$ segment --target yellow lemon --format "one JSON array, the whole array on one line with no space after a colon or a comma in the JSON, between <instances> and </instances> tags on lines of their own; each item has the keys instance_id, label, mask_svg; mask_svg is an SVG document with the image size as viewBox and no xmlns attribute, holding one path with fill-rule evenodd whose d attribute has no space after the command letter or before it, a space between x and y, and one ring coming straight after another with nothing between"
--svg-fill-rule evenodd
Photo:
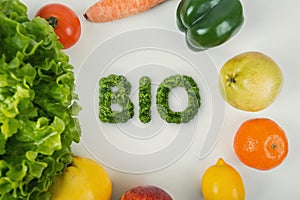
<instances>
[{"instance_id":1,"label":"yellow lemon","mask_svg":"<svg viewBox=\"0 0 300 200\"><path fill-rule=\"evenodd\" d=\"M244 185L242 179L240 175L233 167L228 164L221 158L219 158L216 164L208 168L204 173L202 179L202 193L205 200L245 200L245 190Z\"/></svg>"},{"instance_id":2,"label":"yellow lemon","mask_svg":"<svg viewBox=\"0 0 300 200\"><path fill-rule=\"evenodd\" d=\"M62 175L57 176L53 184L50 188L51 195L51 200L110 200L112 191L112 184L110 178L108 174L102 166L95 161L91 159L77 156L74 156L72 164L70 165Z\"/></svg>"}]
</instances>

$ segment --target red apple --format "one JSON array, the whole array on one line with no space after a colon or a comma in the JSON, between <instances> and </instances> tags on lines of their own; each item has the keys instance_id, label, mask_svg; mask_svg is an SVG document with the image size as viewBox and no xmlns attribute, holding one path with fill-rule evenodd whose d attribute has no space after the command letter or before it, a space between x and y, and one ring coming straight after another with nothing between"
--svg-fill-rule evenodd
<instances>
[{"instance_id":1,"label":"red apple","mask_svg":"<svg viewBox=\"0 0 300 200\"><path fill-rule=\"evenodd\" d=\"M138 186L128 190L128 191L123 194L120 200L172 200L171 196L165 191L162 189L158 187L154 186Z\"/></svg>"}]
</instances>

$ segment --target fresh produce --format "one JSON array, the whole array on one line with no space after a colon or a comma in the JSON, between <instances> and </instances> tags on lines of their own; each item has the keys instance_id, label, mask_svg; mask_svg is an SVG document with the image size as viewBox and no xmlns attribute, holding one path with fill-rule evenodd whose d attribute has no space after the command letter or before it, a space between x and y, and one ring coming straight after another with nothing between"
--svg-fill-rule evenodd
<instances>
[{"instance_id":1,"label":"fresh produce","mask_svg":"<svg viewBox=\"0 0 300 200\"><path fill-rule=\"evenodd\" d=\"M234 138L234 149L236 154L241 161L246 165L256 169L263 170L268 170L273 168L281 164L286 157L288 153L288 140L284 131L277 123L270 119L266 118L256 118L245 121L238 129Z\"/></svg>"},{"instance_id":2,"label":"fresh produce","mask_svg":"<svg viewBox=\"0 0 300 200\"><path fill-rule=\"evenodd\" d=\"M139 84L139 105L140 109L139 110L139 118L142 123L148 123L151 119L151 102L152 98L151 91L151 80L149 77L145 76L141 78L140 77Z\"/></svg>"},{"instance_id":3,"label":"fresh produce","mask_svg":"<svg viewBox=\"0 0 300 200\"><path fill-rule=\"evenodd\" d=\"M131 91L131 85L128 81L125 76L112 74L107 77L101 78L99 82L99 117L102 122L115 123L125 123L134 116L134 105L130 100L129 95ZM120 109L112 109L112 105L117 104L122 108ZM114 88L116 91L111 90Z\"/></svg>"},{"instance_id":4,"label":"fresh produce","mask_svg":"<svg viewBox=\"0 0 300 200\"><path fill-rule=\"evenodd\" d=\"M56 3L52 3L44 6L38 10L36 16L38 16L46 19L49 23L54 29L55 33L57 34L59 38L58 39L62 44L64 48L65 49L69 48L76 44L78 41L80 37L81 33L81 26L80 21L78 17L74 11L70 8L64 5Z\"/></svg>"},{"instance_id":5,"label":"fresh produce","mask_svg":"<svg viewBox=\"0 0 300 200\"><path fill-rule=\"evenodd\" d=\"M89 158L74 156L72 163L68 167L64 173L56 177L54 183L50 188L49 192L50 191L52 195L51 199L54 200L110 200L112 191L112 183L109 175L102 166L95 161Z\"/></svg>"},{"instance_id":6,"label":"fresh produce","mask_svg":"<svg viewBox=\"0 0 300 200\"><path fill-rule=\"evenodd\" d=\"M77 96L74 92L74 78L73 67L68 62L68 56L61 51L62 46L57 40L57 36L46 20L39 18L29 20L26 6L17 0L0 0L0 7L0 121L0 199L7 200L33 200L40 199L47 200L51 198L48 190L56 175L63 173L68 164L72 161L71 143L80 141L80 127L76 117L80 109L77 103Z\"/></svg>"},{"instance_id":7,"label":"fresh produce","mask_svg":"<svg viewBox=\"0 0 300 200\"><path fill-rule=\"evenodd\" d=\"M94 4L90 7L89 7L84 15L87 20L93 22L107 22L112 21L130 16L146 11L161 3L167 1L165 0L100 0Z\"/></svg>"},{"instance_id":8,"label":"fresh produce","mask_svg":"<svg viewBox=\"0 0 300 200\"><path fill-rule=\"evenodd\" d=\"M218 46L222 44L228 40L236 34L240 29L244 21L242 3L238 0L181 0L177 8L177 24L178 28L186 34L186 41L188 45L192 50L199 51Z\"/></svg>"},{"instance_id":9,"label":"fresh produce","mask_svg":"<svg viewBox=\"0 0 300 200\"><path fill-rule=\"evenodd\" d=\"M140 186L134 187L125 192L122 196L120 200L172 200L171 196L165 191L162 189L156 186L152 186L149 185L145 186Z\"/></svg>"},{"instance_id":10,"label":"fresh produce","mask_svg":"<svg viewBox=\"0 0 300 200\"><path fill-rule=\"evenodd\" d=\"M264 54L259 52L245 52L231 58L224 64L220 71L219 87L222 95L226 101L234 107L241 110L254 112L259 111L267 107L273 102L280 92L284 81L283 79L283 75L279 67L271 58Z\"/></svg>"},{"instance_id":11,"label":"fresh produce","mask_svg":"<svg viewBox=\"0 0 300 200\"><path fill-rule=\"evenodd\" d=\"M204 173L202 177L202 193L205 200L245 200L245 190L243 181L241 176L236 169L235 169L230 165L225 162L222 158L219 158L216 164L209 167Z\"/></svg>"},{"instance_id":12,"label":"fresh produce","mask_svg":"<svg viewBox=\"0 0 300 200\"><path fill-rule=\"evenodd\" d=\"M164 80L159 86L157 90L156 98L157 110L161 118L165 120L169 123L186 123L193 119L198 112L201 104L199 90L198 86L192 78L188 76L184 75L177 74L169 77ZM176 112L171 110L169 106L169 94L171 90L176 87L184 87L187 92L188 98L188 104L184 111Z\"/></svg>"}]
</instances>

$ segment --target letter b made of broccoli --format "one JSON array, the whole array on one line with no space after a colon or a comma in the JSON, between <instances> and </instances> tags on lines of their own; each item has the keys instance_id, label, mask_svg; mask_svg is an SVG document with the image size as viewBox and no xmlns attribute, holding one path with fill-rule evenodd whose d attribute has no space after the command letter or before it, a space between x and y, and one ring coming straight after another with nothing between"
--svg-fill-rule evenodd
<instances>
[{"instance_id":1,"label":"letter b made of broccoli","mask_svg":"<svg viewBox=\"0 0 300 200\"><path fill-rule=\"evenodd\" d=\"M134 116L134 106L129 97L131 89L131 85L125 77L121 75L112 74L107 77L101 78L99 82L100 89L99 90L99 117L102 122L115 123L125 123ZM115 107L115 109L111 108Z\"/></svg>"}]
</instances>

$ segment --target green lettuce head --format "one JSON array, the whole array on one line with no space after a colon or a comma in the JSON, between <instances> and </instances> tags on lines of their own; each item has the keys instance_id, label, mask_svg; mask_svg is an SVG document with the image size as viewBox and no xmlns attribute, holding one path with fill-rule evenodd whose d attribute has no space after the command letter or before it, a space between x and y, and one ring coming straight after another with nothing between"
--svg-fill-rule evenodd
<instances>
[{"instance_id":1,"label":"green lettuce head","mask_svg":"<svg viewBox=\"0 0 300 200\"><path fill-rule=\"evenodd\" d=\"M68 56L61 51L62 46L58 41L53 29L45 20L40 18L28 19L26 6L16 0L0 0L0 7L0 200L12 200L51 199L48 190L57 174L61 174L72 161L71 143L80 141L80 127L77 117L80 107L76 102L77 96L74 91L74 78L73 67L69 64Z\"/></svg>"}]
</instances>

